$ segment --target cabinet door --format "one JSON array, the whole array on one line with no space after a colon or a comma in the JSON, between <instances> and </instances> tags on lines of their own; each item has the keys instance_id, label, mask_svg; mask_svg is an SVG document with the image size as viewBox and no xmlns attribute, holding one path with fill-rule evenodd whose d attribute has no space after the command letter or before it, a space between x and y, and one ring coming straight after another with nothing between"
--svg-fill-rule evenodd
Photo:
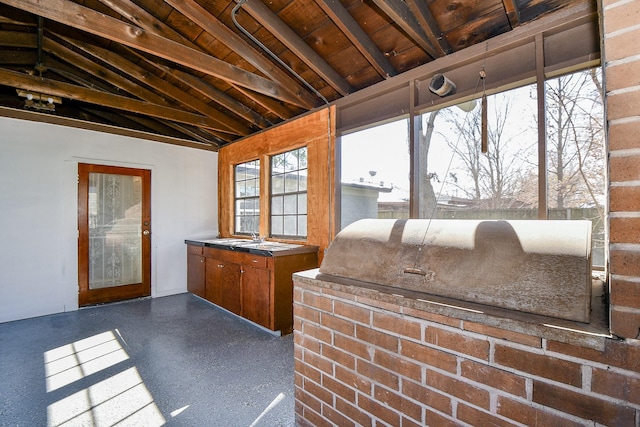
<instances>
[{"instance_id":1,"label":"cabinet door","mask_svg":"<svg viewBox=\"0 0 640 427\"><path fill-rule=\"evenodd\" d=\"M206 299L236 314L240 314L241 301L240 298L240 265L207 257L206 262Z\"/></svg>"},{"instance_id":2,"label":"cabinet door","mask_svg":"<svg viewBox=\"0 0 640 427\"><path fill-rule=\"evenodd\" d=\"M271 328L271 303L270 299L271 279L271 271L265 269L255 268L248 266L242 266L242 316L264 327Z\"/></svg>"},{"instance_id":3,"label":"cabinet door","mask_svg":"<svg viewBox=\"0 0 640 427\"><path fill-rule=\"evenodd\" d=\"M187 261L187 286L188 292L192 293L200 297L205 298L205 258L202 256L189 253Z\"/></svg>"}]
</instances>

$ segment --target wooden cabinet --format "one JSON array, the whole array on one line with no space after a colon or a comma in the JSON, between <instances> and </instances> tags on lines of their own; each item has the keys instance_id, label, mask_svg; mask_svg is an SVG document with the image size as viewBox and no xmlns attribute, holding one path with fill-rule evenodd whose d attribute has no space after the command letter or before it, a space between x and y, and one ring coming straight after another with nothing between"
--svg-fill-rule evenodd
<instances>
[{"instance_id":1,"label":"wooden cabinet","mask_svg":"<svg viewBox=\"0 0 640 427\"><path fill-rule=\"evenodd\" d=\"M274 256L262 255L217 248L188 245L188 290L229 311L245 318L265 328L285 334L292 332L293 322L293 287L292 276L294 272L318 267L317 249L306 252L289 254L282 252ZM196 261L197 256L201 257L205 262ZM203 287L202 295L195 293ZM200 248L201 254L197 255L198 250L192 248Z\"/></svg>"}]
</instances>

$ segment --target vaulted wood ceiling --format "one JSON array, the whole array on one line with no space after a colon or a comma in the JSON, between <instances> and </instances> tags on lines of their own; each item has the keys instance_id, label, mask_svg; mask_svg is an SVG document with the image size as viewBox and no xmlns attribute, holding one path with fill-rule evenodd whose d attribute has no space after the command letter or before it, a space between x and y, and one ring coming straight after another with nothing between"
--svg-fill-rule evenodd
<instances>
[{"instance_id":1,"label":"vaulted wood ceiling","mask_svg":"<svg viewBox=\"0 0 640 427\"><path fill-rule=\"evenodd\" d=\"M0 0L0 106L22 110L30 102L29 110L163 136L211 150L294 117L386 79L521 26L544 15L585 1L582 0L177 0ZM48 98L54 100L55 111L48 111Z\"/></svg>"}]
</instances>

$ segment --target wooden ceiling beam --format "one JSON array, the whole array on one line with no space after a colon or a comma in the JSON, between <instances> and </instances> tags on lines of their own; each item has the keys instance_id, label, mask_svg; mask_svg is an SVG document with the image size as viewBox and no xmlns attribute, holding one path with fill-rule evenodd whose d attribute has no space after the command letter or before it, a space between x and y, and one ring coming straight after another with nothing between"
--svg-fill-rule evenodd
<instances>
[{"instance_id":1,"label":"wooden ceiling beam","mask_svg":"<svg viewBox=\"0 0 640 427\"><path fill-rule=\"evenodd\" d=\"M6 85L20 89L86 102L116 109L183 123L220 132L225 132L218 123L205 116L188 112L178 109L159 105L97 90L82 87L45 78L33 76L5 69L0 69L0 84Z\"/></svg>"},{"instance_id":2,"label":"wooden ceiling beam","mask_svg":"<svg viewBox=\"0 0 640 427\"><path fill-rule=\"evenodd\" d=\"M126 60L122 56L103 48L74 40L61 36L57 36L78 49L79 49L97 59L102 61L133 79L148 86L170 98L175 100L191 110L209 117L213 120L219 123L222 129L226 129L226 133L232 133L241 136L251 133L250 129L243 124L187 93L183 91L179 88L149 72L136 64ZM142 96L138 96L141 98L150 101L150 100Z\"/></svg>"},{"instance_id":3,"label":"wooden ceiling beam","mask_svg":"<svg viewBox=\"0 0 640 427\"><path fill-rule=\"evenodd\" d=\"M161 36L195 49L201 50L201 48L143 9L128 0L99 0L104 4L123 16L131 22L149 31ZM223 92L209 85L209 89L201 93L220 105L230 110L240 117L243 117L260 127L260 123L264 123L267 121L256 112L236 100ZM286 110L279 105L276 100L247 91L243 90L241 86L226 82L234 88L242 93L249 99L262 106L269 111L277 115L280 110ZM190 74L175 70L172 74L178 79L201 80L194 77L189 79ZM267 99L271 101L265 106L261 99ZM141 58L148 62L150 61L142 55L135 53ZM286 118L291 117L287 110ZM200 85L197 87L204 87Z\"/></svg>"},{"instance_id":4,"label":"wooden ceiling beam","mask_svg":"<svg viewBox=\"0 0 640 427\"><path fill-rule=\"evenodd\" d=\"M337 91L342 95L346 95L354 91L351 85L333 68L316 52L276 15L260 0L246 0L242 5L241 10L245 10L266 29L270 32L283 44L288 48ZM244 0L234 0L239 3Z\"/></svg>"},{"instance_id":5,"label":"wooden ceiling beam","mask_svg":"<svg viewBox=\"0 0 640 427\"><path fill-rule=\"evenodd\" d=\"M205 9L193 0L164 0L166 2L195 23L241 57L267 76L283 85L284 88L290 89L293 95L300 97L304 104L298 104L298 106L311 109L320 105L319 99L312 96L310 92L301 85L301 83L285 73L254 48L247 43L239 36L214 17Z\"/></svg>"},{"instance_id":6,"label":"wooden ceiling beam","mask_svg":"<svg viewBox=\"0 0 640 427\"><path fill-rule=\"evenodd\" d=\"M515 0L502 0L503 5L508 19L512 29L518 27L520 24L520 14L519 9Z\"/></svg>"},{"instance_id":7,"label":"wooden ceiling beam","mask_svg":"<svg viewBox=\"0 0 640 427\"><path fill-rule=\"evenodd\" d=\"M373 0L375 4L399 26L429 55L434 59L441 56L438 49L430 41L424 32L407 4L401 0Z\"/></svg>"},{"instance_id":8,"label":"wooden ceiling beam","mask_svg":"<svg viewBox=\"0 0 640 427\"><path fill-rule=\"evenodd\" d=\"M0 31L0 46L7 47L35 48L37 45L37 35L33 33L23 33L12 31Z\"/></svg>"},{"instance_id":9,"label":"wooden ceiling beam","mask_svg":"<svg viewBox=\"0 0 640 427\"><path fill-rule=\"evenodd\" d=\"M279 84L208 55L198 50L193 49L145 30L93 10L68 0L0 0L1 3L53 20L127 46L143 51L184 66L239 85L283 101L295 104L298 100Z\"/></svg>"},{"instance_id":10,"label":"wooden ceiling beam","mask_svg":"<svg viewBox=\"0 0 640 427\"><path fill-rule=\"evenodd\" d=\"M383 78L391 77L397 74L393 66L386 56L382 53L339 0L315 0L316 2L336 25L354 45Z\"/></svg>"},{"instance_id":11,"label":"wooden ceiling beam","mask_svg":"<svg viewBox=\"0 0 640 427\"><path fill-rule=\"evenodd\" d=\"M440 57L448 54L452 52L452 49L445 37L433 15L424 1L420 0L405 0L411 11L416 18L419 24L432 45L437 48Z\"/></svg>"}]
</instances>

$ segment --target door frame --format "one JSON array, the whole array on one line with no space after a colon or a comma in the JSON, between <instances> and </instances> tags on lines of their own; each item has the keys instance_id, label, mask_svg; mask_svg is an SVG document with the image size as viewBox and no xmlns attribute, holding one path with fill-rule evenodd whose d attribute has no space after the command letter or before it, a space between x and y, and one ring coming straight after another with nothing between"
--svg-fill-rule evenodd
<instances>
[{"instance_id":1,"label":"door frame","mask_svg":"<svg viewBox=\"0 0 640 427\"><path fill-rule=\"evenodd\" d=\"M119 165L84 162L78 162L77 167L78 182L77 191L77 219L78 237L77 248L78 284L78 307L102 303L120 301L133 298L150 296L152 292L152 258L151 231L152 227L151 218L151 188L152 170L148 167L141 167L137 165ZM88 289L88 274L89 270L88 259L88 231L82 234L81 229L88 216L88 179L81 179L80 174L87 175L92 172L120 174L124 175L141 176L143 180L142 203L147 209L143 209L141 231L149 231L148 235L143 232L141 236L142 248L142 282L139 284L125 285L95 290Z\"/></svg>"}]
</instances>

